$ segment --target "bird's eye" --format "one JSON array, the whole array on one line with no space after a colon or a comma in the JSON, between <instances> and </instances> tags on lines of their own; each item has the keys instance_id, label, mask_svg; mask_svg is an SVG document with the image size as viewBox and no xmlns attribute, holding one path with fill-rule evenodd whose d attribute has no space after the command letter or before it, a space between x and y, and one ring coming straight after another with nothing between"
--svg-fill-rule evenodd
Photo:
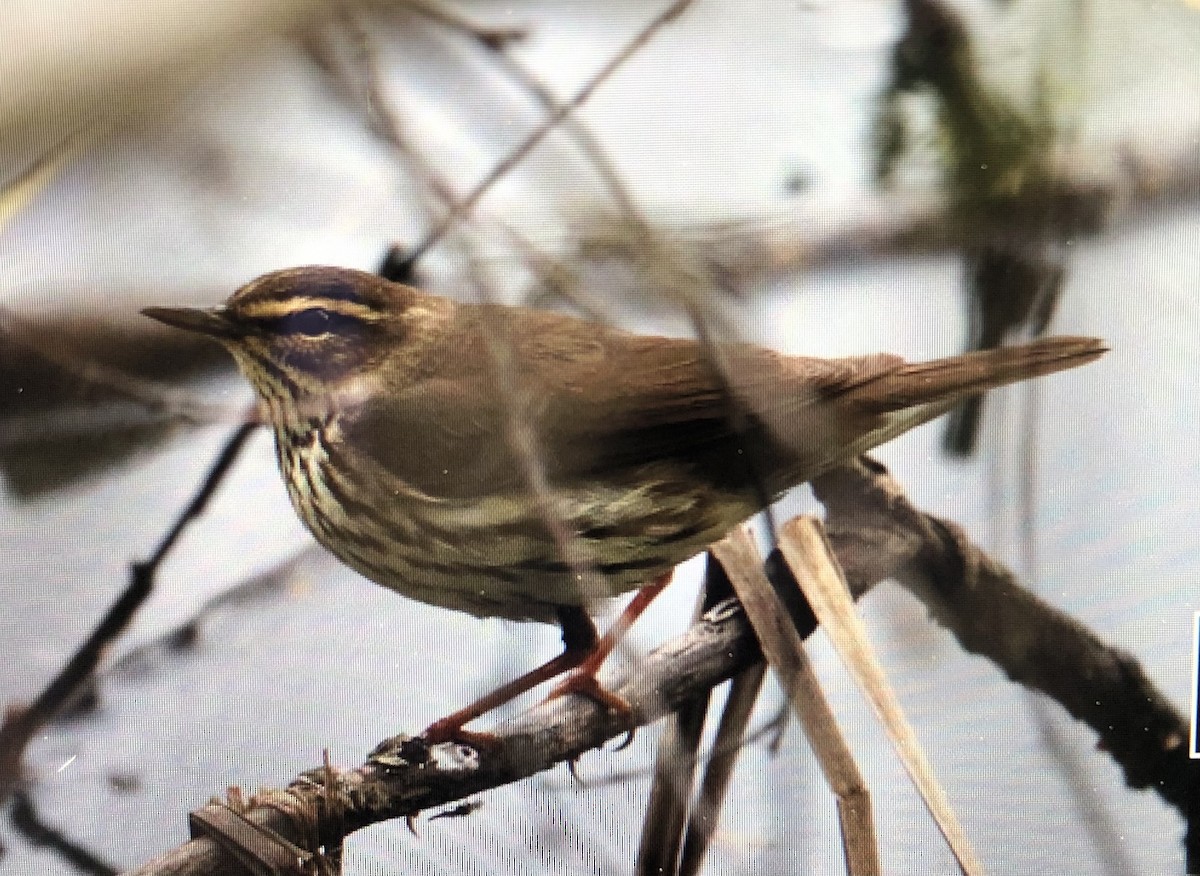
<instances>
[{"instance_id":1,"label":"bird's eye","mask_svg":"<svg viewBox=\"0 0 1200 876\"><path fill-rule=\"evenodd\" d=\"M328 333L336 327L336 316L323 308L309 308L291 314L281 319L278 329L281 333L302 335L308 337L318 337Z\"/></svg>"},{"instance_id":2,"label":"bird's eye","mask_svg":"<svg viewBox=\"0 0 1200 876\"><path fill-rule=\"evenodd\" d=\"M261 330L274 337L300 337L314 339L335 335L345 338L359 336L365 327L363 321L355 316L320 307L309 307L279 316L256 320Z\"/></svg>"}]
</instances>

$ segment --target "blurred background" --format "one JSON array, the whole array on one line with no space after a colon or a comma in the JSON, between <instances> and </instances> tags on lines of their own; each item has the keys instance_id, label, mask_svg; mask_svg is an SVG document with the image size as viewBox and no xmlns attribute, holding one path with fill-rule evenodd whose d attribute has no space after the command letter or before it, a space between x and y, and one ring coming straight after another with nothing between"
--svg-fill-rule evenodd
<instances>
[{"instance_id":1,"label":"blurred background","mask_svg":"<svg viewBox=\"0 0 1200 876\"><path fill-rule=\"evenodd\" d=\"M0 702L35 698L128 584L129 564L150 555L253 400L223 351L140 318L142 305L213 305L263 271L314 262L388 271L445 295L562 307L652 334L709 331L800 355L890 352L921 360L1045 332L1101 336L1113 351L1093 366L989 397L984 406L908 434L878 452L918 506L956 521L1043 597L1134 657L1181 711L1190 708L1191 628L1200 562L1196 539L1200 246L1200 10L1185 0L953 0L676 3L678 15L647 28L669 3L175 1L157 4L8 3L0 17ZM104 655L96 687L35 737L26 753L23 793L45 829L119 870L186 840L188 812L229 787L281 786L330 751L334 764L355 765L385 736L412 731L558 651L558 631L460 615L410 602L365 581L316 548L289 508L266 432L260 432L163 566L151 597ZM1130 790L1091 732L956 644L910 595L884 583L860 603L869 633L967 832L991 873L1161 874L1183 872L1183 819L1151 792ZM346 873L626 872L633 868L657 730L648 729L625 751L584 756L576 784L563 769L487 794L471 818L375 826L346 844ZM794 723L776 751L760 740L743 751L705 872L841 872L835 802ZM954 873L956 866L868 707L818 631L809 648L872 793L885 873ZM2 873L96 873L50 845L10 803L0 827ZM635 631L643 650L686 627L700 576L694 561ZM784 699L769 683L751 727L772 719ZM784 502L779 516L818 508L803 488Z\"/></svg>"}]
</instances>

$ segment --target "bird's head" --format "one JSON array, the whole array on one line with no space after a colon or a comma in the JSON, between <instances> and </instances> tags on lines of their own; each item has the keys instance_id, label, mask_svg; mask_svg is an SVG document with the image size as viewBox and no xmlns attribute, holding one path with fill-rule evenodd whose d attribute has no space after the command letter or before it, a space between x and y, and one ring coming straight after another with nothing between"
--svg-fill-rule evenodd
<instances>
[{"instance_id":1,"label":"bird's head","mask_svg":"<svg viewBox=\"0 0 1200 876\"><path fill-rule=\"evenodd\" d=\"M167 325L210 336L226 346L261 396L269 402L286 392L299 401L320 397L376 377L386 361L389 372L401 373L418 358L422 349L454 304L368 273L342 268L313 266L280 270L260 277L237 290L224 305L210 309L151 307L141 312Z\"/></svg>"}]
</instances>

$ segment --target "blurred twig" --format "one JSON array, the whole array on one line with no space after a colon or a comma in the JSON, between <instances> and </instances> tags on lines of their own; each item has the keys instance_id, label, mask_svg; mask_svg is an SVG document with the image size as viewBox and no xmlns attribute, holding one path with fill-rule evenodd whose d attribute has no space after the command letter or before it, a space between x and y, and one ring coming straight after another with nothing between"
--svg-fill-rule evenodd
<instances>
[{"instance_id":1,"label":"blurred twig","mask_svg":"<svg viewBox=\"0 0 1200 876\"><path fill-rule=\"evenodd\" d=\"M136 403L143 411L181 424L206 425L230 421L232 410L227 406L201 404L185 393L166 389L161 382L137 378L120 369L64 352L60 345L56 348L36 340L37 333L29 322L7 308L0 307L0 336L9 347L23 348L54 368L73 378L81 385L105 390L108 394ZM9 429L20 428L8 422L0 425L0 445L7 439ZM245 420L244 411L236 419Z\"/></svg>"},{"instance_id":2,"label":"blurred twig","mask_svg":"<svg viewBox=\"0 0 1200 876\"><path fill-rule=\"evenodd\" d=\"M498 30L479 27L440 5L410 0L408 8L455 31L465 34L487 50L502 71L541 104L548 114L561 113L563 108L561 102L540 79L512 56L508 49L511 44L524 38L525 30ZM607 154L603 145L584 121L568 111L561 116L560 124L562 131L575 141L604 184L617 207L626 218L638 216L638 209L624 180Z\"/></svg>"},{"instance_id":3,"label":"blurred twig","mask_svg":"<svg viewBox=\"0 0 1200 876\"><path fill-rule=\"evenodd\" d=\"M1044 76L1036 77L1032 97L1022 102L990 84L963 16L941 0L904 0L909 26L893 50L891 80L884 92L877 122L877 173L883 181L890 178L908 146L910 120L902 98L913 93L927 96L933 104L939 158L952 216L965 226L990 226L993 235L963 248L968 267L963 288L970 329L966 350L995 348L1017 333L1040 335L1052 317L1066 271L1065 242L1079 234L1095 234L1104 227L1088 214L1104 202L1089 203L1096 195L1078 191L1054 163L1064 138L1063 125L1052 108L1056 99ZM943 444L948 453L965 457L973 452L984 400L976 396L958 407L948 425Z\"/></svg>"},{"instance_id":4,"label":"blurred twig","mask_svg":"<svg viewBox=\"0 0 1200 876\"><path fill-rule=\"evenodd\" d=\"M409 135L403 114L386 86L375 40L356 9L347 3L338 6L340 26L352 42L355 52L353 73L331 70L349 81L350 91L356 95L377 131L393 148L402 160L423 194L421 201L429 226L437 225L437 217L454 213L458 200L455 186L436 164L428 159ZM480 30L446 13L435 12L432 7L413 5L412 10L444 25L453 21L456 27L473 35L481 44L491 47L498 57L504 57L499 47L513 37L502 38L496 32ZM389 250L378 271L387 279L404 283L416 282L416 258L407 255L397 244ZM518 231L506 223L497 221L504 232L514 240L523 256L528 260L542 256L536 247ZM474 218L467 212L460 217L464 221L474 225Z\"/></svg>"},{"instance_id":5,"label":"blurred twig","mask_svg":"<svg viewBox=\"0 0 1200 876\"><path fill-rule=\"evenodd\" d=\"M109 470L148 447L168 439L181 428L245 422L245 407L201 401L195 393L170 387L166 381L199 371L219 348L208 340L196 345L122 324L107 324L99 317L71 316L34 320L0 307L0 382L12 389L0 396L0 470L13 497L25 499L64 487L84 477Z\"/></svg>"},{"instance_id":6,"label":"blurred twig","mask_svg":"<svg viewBox=\"0 0 1200 876\"><path fill-rule=\"evenodd\" d=\"M4 231L10 220L18 214L60 175L63 170L88 144L88 129L81 129L70 133L62 140L49 148L13 180L0 179L0 235Z\"/></svg>"},{"instance_id":7,"label":"blurred twig","mask_svg":"<svg viewBox=\"0 0 1200 876\"><path fill-rule=\"evenodd\" d=\"M452 184L436 167L425 158L408 135L406 126L392 96L386 91L374 38L359 18L360 12L349 4L338 3L339 22L356 50L355 65L360 75L365 109L380 132L406 164L412 177L427 195L422 201L431 224L438 213L444 213L452 208L457 197Z\"/></svg>"},{"instance_id":8,"label":"blurred twig","mask_svg":"<svg viewBox=\"0 0 1200 876\"><path fill-rule=\"evenodd\" d=\"M981 216L971 223L962 223L945 194L934 191L897 191L867 195L847 201L834 211L827 205L810 208L801 203L784 210L710 221L679 221L669 216L649 216L658 234L703 254L713 271L743 293L766 281L803 272L898 257L963 251L997 240L1030 238L1036 229L1004 215ZM1086 149L1060 148L1051 160L1061 204L1042 206L1046 213L1072 218L1062 229L1080 237L1118 230L1162 211L1190 204L1200 199L1200 150L1195 147L1200 131L1181 131L1176 140L1151 144L1131 137L1102 150L1093 143Z\"/></svg>"},{"instance_id":9,"label":"blurred twig","mask_svg":"<svg viewBox=\"0 0 1200 876\"><path fill-rule=\"evenodd\" d=\"M411 274L411 267L455 225L471 213L476 205L491 187L528 154L573 111L587 101L593 92L664 27L684 12L693 0L675 0L670 6L654 18L581 87L571 99L559 105L512 150L497 163L430 231L423 240L396 259L398 274Z\"/></svg>"}]
</instances>

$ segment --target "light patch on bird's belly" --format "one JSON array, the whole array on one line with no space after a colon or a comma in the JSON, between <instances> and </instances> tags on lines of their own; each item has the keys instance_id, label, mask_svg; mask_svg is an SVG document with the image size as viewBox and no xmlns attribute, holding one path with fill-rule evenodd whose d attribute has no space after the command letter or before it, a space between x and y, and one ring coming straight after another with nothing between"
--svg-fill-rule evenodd
<instances>
[{"instance_id":1,"label":"light patch on bird's belly","mask_svg":"<svg viewBox=\"0 0 1200 876\"><path fill-rule=\"evenodd\" d=\"M477 574L471 577L493 594L516 600L531 600L563 605L582 605L633 590L699 552L754 512L752 502L731 503L728 498L706 491L664 497L661 482L655 486L613 487L592 486L583 490L556 490L541 497L541 508L532 514L527 493L495 495L467 502L445 503L424 510L432 526L433 551L453 553Z\"/></svg>"}]
</instances>

